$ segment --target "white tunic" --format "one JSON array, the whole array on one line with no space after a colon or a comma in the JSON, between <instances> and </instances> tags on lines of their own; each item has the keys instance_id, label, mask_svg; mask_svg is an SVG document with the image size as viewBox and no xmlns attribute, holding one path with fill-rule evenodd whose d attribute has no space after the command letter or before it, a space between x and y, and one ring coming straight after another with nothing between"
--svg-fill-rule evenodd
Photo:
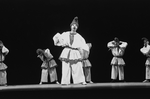
<instances>
[{"instance_id":1,"label":"white tunic","mask_svg":"<svg viewBox=\"0 0 150 99\"><path fill-rule=\"evenodd\" d=\"M118 47L115 47L114 43L113 45L114 41L110 41L107 45L107 47L111 49L113 56L114 56L111 62L112 65L125 65L125 63L123 59L118 56L123 56L124 52L124 50L127 46L127 42L120 41L119 43L122 43L119 45L119 49Z\"/></svg>"},{"instance_id":2,"label":"white tunic","mask_svg":"<svg viewBox=\"0 0 150 99\"><path fill-rule=\"evenodd\" d=\"M92 65L88 59L90 52L91 44L89 43L87 43L88 49L89 47L89 52L88 52L84 50L83 51L83 59L84 57L83 62L83 67L91 67Z\"/></svg>"},{"instance_id":3,"label":"white tunic","mask_svg":"<svg viewBox=\"0 0 150 99\"><path fill-rule=\"evenodd\" d=\"M150 57L150 45L147 45L145 48L145 46L139 50L143 53L143 54L149 57ZM146 65L150 65L150 58L147 58L146 62L145 63Z\"/></svg>"},{"instance_id":4,"label":"white tunic","mask_svg":"<svg viewBox=\"0 0 150 99\"><path fill-rule=\"evenodd\" d=\"M53 38L54 42L54 45L58 46L67 47L65 48L64 48L60 56L61 59L74 60L79 60L81 59L82 61L82 51L83 49L87 51L89 51L89 49L84 39L81 35L77 33L74 35L74 39L72 45L70 43L70 32L72 31L67 31L69 32L63 32L62 34L58 33L56 35L55 34ZM70 48L67 48L68 47Z\"/></svg>"},{"instance_id":5,"label":"white tunic","mask_svg":"<svg viewBox=\"0 0 150 99\"><path fill-rule=\"evenodd\" d=\"M8 54L9 50L4 46L2 48L2 56L0 57L0 61L4 61L5 58L3 54Z\"/></svg>"},{"instance_id":6,"label":"white tunic","mask_svg":"<svg viewBox=\"0 0 150 99\"><path fill-rule=\"evenodd\" d=\"M145 46L139 50L144 54L144 55L149 54L150 49L150 45L147 45L145 48Z\"/></svg>"},{"instance_id":7,"label":"white tunic","mask_svg":"<svg viewBox=\"0 0 150 99\"><path fill-rule=\"evenodd\" d=\"M116 47L115 46L113 43L115 42L113 41L112 41L108 43L107 46L107 47L111 49L113 56L122 56L124 52L124 48L128 47L127 46L127 42L120 41L121 44L119 46L120 48L119 49Z\"/></svg>"},{"instance_id":8,"label":"white tunic","mask_svg":"<svg viewBox=\"0 0 150 99\"><path fill-rule=\"evenodd\" d=\"M4 54L7 55L9 51L4 45L2 48L2 54L0 56L0 70L4 70L8 68L7 67L5 63L4 65L3 61L5 60L5 58Z\"/></svg>"}]
</instances>

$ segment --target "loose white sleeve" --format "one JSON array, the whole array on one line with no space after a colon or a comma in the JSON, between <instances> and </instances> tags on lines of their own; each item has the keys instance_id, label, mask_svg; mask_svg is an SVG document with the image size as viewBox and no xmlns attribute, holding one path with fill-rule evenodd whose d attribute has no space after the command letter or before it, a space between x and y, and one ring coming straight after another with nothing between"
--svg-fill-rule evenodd
<instances>
[{"instance_id":1,"label":"loose white sleeve","mask_svg":"<svg viewBox=\"0 0 150 99\"><path fill-rule=\"evenodd\" d=\"M110 47L114 47L114 46L113 42L115 41L110 41L109 43L108 41L107 47L109 48Z\"/></svg>"},{"instance_id":2,"label":"loose white sleeve","mask_svg":"<svg viewBox=\"0 0 150 99\"><path fill-rule=\"evenodd\" d=\"M56 33L53 38L54 44L55 45L59 46L58 45L60 36L60 33Z\"/></svg>"},{"instance_id":3,"label":"loose white sleeve","mask_svg":"<svg viewBox=\"0 0 150 99\"><path fill-rule=\"evenodd\" d=\"M144 47L139 50L144 54L147 54L149 52L150 48L150 46L146 46L148 47Z\"/></svg>"},{"instance_id":4,"label":"loose white sleeve","mask_svg":"<svg viewBox=\"0 0 150 99\"><path fill-rule=\"evenodd\" d=\"M85 39L81 36L80 35L81 39L80 37L81 44L80 42L80 48L85 50L89 52L89 47L86 43Z\"/></svg>"},{"instance_id":5,"label":"loose white sleeve","mask_svg":"<svg viewBox=\"0 0 150 99\"><path fill-rule=\"evenodd\" d=\"M2 52L2 53L6 53L6 54L10 51L4 46L3 45Z\"/></svg>"},{"instance_id":6,"label":"loose white sleeve","mask_svg":"<svg viewBox=\"0 0 150 99\"><path fill-rule=\"evenodd\" d=\"M127 42L123 42L122 41L120 42L123 44L119 45L122 49L123 48L127 47Z\"/></svg>"},{"instance_id":7,"label":"loose white sleeve","mask_svg":"<svg viewBox=\"0 0 150 99\"><path fill-rule=\"evenodd\" d=\"M61 33L56 33L58 34L55 34L53 38L54 44L54 45L58 46L62 46L64 42L63 34L65 33L59 34Z\"/></svg>"},{"instance_id":8,"label":"loose white sleeve","mask_svg":"<svg viewBox=\"0 0 150 99\"><path fill-rule=\"evenodd\" d=\"M47 50L46 48L45 52L47 56L53 58L53 56L48 48Z\"/></svg>"}]
</instances>

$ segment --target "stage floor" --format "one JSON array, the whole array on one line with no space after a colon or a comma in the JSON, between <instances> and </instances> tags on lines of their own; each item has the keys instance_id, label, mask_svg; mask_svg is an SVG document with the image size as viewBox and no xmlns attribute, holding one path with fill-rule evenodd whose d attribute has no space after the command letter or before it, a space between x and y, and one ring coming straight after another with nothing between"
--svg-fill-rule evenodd
<instances>
[{"instance_id":1,"label":"stage floor","mask_svg":"<svg viewBox=\"0 0 150 99\"><path fill-rule=\"evenodd\" d=\"M136 82L126 82L122 83L117 82L113 83L96 83L84 85L78 84L63 85L59 84L45 84L41 85L37 84L27 85L16 85L0 86L0 99L3 97L2 99L6 98L6 99L10 98L21 99L24 97L26 99L51 99L92 99L132 99L138 98L143 99L147 98L148 99L149 99L150 85L150 83Z\"/></svg>"},{"instance_id":2,"label":"stage floor","mask_svg":"<svg viewBox=\"0 0 150 99\"><path fill-rule=\"evenodd\" d=\"M81 84L72 84L68 85L54 84L45 84L39 85L41 84L24 85L12 85L4 86L0 86L0 91L7 90L24 90L29 89L27 90L34 89L51 89L55 90L62 89L87 89L102 88L107 88L111 89L114 88L112 89L117 88L115 89L120 88L150 88L150 83L136 82L127 82L129 83L125 82L121 83L116 82L114 83L95 83L83 85Z\"/></svg>"}]
</instances>

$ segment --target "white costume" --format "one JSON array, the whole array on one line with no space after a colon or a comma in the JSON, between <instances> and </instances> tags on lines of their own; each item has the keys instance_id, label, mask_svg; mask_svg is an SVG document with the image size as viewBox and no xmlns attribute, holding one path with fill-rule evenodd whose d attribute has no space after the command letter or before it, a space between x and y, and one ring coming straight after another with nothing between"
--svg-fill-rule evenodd
<instances>
[{"instance_id":1,"label":"white costume","mask_svg":"<svg viewBox=\"0 0 150 99\"><path fill-rule=\"evenodd\" d=\"M150 45L145 46L147 47L144 46L144 47L140 49L141 52L148 57L145 63L146 69L146 79L150 79Z\"/></svg>"},{"instance_id":2,"label":"white costume","mask_svg":"<svg viewBox=\"0 0 150 99\"><path fill-rule=\"evenodd\" d=\"M116 47L114 44L115 41L112 41L108 43L107 46L107 47L111 49L113 56L114 56L111 62L112 67L111 78L112 79L117 79L118 72L119 74L119 80L124 80L124 71L123 67L125 64L124 60L122 58L123 55L126 47L127 45L127 43L125 42L120 41L119 44L120 42L119 47Z\"/></svg>"},{"instance_id":3,"label":"white costume","mask_svg":"<svg viewBox=\"0 0 150 99\"><path fill-rule=\"evenodd\" d=\"M84 39L80 34L76 33L73 34L69 32L72 32L70 31L66 32L64 32L61 34L57 33L53 38L54 42L54 45L59 46L65 47L62 52L59 59L62 61L62 75L61 84L70 84L70 79L71 73L73 78L73 82L74 84L81 83L85 83L85 79L82 66L82 55L83 49L89 51L89 49ZM71 41L71 35L74 35L73 39L74 38L72 42Z\"/></svg>"},{"instance_id":4,"label":"white costume","mask_svg":"<svg viewBox=\"0 0 150 99\"><path fill-rule=\"evenodd\" d=\"M4 59L5 61L5 57L8 53L9 51L3 44L2 51L1 53L0 51L0 85L6 85L7 83L7 74L6 70L7 68L6 64L3 63Z\"/></svg>"},{"instance_id":5,"label":"white costume","mask_svg":"<svg viewBox=\"0 0 150 99\"><path fill-rule=\"evenodd\" d=\"M41 75L41 79L40 84L45 83L49 82L48 81L48 73L50 77L50 82L57 82L58 78L57 80L57 74L56 69L57 65L54 59L53 60L53 55L51 54L49 49L43 50L39 49L37 50L38 56L43 62L41 66L42 70Z\"/></svg>"},{"instance_id":6,"label":"white costume","mask_svg":"<svg viewBox=\"0 0 150 99\"><path fill-rule=\"evenodd\" d=\"M92 65L88 59L89 58L90 50L92 46L91 47L91 43L87 43L88 49L89 47L89 52L88 52L84 50L82 51L84 51L83 54L83 68L86 82L91 83L92 83L91 78L91 69Z\"/></svg>"}]
</instances>

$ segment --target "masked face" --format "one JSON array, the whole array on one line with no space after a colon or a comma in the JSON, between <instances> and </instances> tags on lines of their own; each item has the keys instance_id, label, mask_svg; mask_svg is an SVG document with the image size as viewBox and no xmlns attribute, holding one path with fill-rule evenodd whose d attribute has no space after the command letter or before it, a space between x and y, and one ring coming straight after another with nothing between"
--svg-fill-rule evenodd
<instances>
[{"instance_id":1,"label":"masked face","mask_svg":"<svg viewBox=\"0 0 150 99\"><path fill-rule=\"evenodd\" d=\"M77 28L78 28L76 24L72 24L74 25L71 25L71 30L74 32L76 32Z\"/></svg>"}]
</instances>

